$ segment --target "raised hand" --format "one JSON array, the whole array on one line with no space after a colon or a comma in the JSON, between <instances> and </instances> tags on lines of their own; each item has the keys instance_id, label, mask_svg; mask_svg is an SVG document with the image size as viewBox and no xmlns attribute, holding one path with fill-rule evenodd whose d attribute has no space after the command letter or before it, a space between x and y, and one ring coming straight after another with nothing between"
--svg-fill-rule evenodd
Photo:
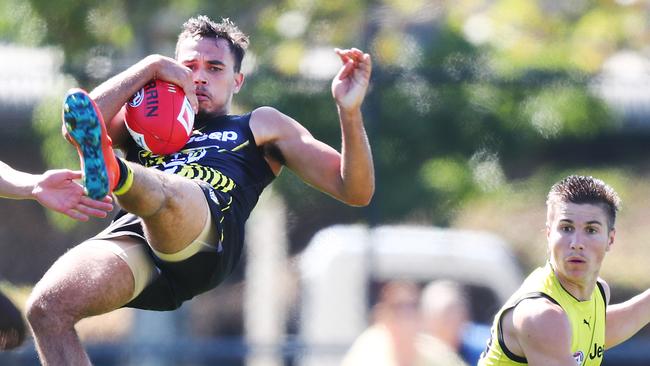
<instances>
[{"instance_id":1,"label":"raised hand","mask_svg":"<svg viewBox=\"0 0 650 366\"><path fill-rule=\"evenodd\" d=\"M339 108L349 111L360 107L366 94L372 69L372 63L370 55L355 48L350 49L335 49L335 51L343 63L342 67L335 77L332 83L332 94Z\"/></svg>"}]
</instances>

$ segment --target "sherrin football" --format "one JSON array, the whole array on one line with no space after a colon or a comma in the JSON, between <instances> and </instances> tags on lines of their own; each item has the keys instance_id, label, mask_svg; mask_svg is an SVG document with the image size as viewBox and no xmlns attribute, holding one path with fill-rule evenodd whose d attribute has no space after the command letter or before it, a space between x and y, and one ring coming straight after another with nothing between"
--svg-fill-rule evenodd
<instances>
[{"instance_id":1,"label":"sherrin football","mask_svg":"<svg viewBox=\"0 0 650 366\"><path fill-rule=\"evenodd\" d=\"M165 155L179 151L187 142L192 132L194 121L194 112L182 88L169 82L158 80L152 80L132 96L126 106L125 121L126 126L135 142L141 147L158 155Z\"/></svg>"}]
</instances>

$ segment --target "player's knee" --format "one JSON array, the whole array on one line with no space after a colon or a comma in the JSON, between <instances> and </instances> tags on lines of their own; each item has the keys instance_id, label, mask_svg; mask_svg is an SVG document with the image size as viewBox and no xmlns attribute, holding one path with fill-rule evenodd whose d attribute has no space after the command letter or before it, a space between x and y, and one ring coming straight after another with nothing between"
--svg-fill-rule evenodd
<instances>
[{"instance_id":1,"label":"player's knee","mask_svg":"<svg viewBox=\"0 0 650 366\"><path fill-rule=\"evenodd\" d=\"M43 291L39 291L38 288L30 295L26 305L26 318L32 329L36 332L44 329L53 331L74 322L68 320L73 318L70 314L66 314L62 305L55 295Z\"/></svg>"},{"instance_id":2,"label":"player's knee","mask_svg":"<svg viewBox=\"0 0 650 366\"><path fill-rule=\"evenodd\" d=\"M163 191L163 196L165 197L163 205L164 209L169 212L180 213L185 208L192 205L192 192L187 188L191 186L186 182L182 182L176 177L169 177L175 179L168 179L162 187ZM193 189L195 184L190 184Z\"/></svg>"},{"instance_id":3,"label":"player's knee","mask_svg":"<svg viewBox=\"0 0 650 366\"><path fill-rule=\"evenodd\" d=\"M178 183L178 179L185 179L165 174L159 174L160 184L153 189L148 191L146 196L142 196L139 201L120 202L129 212L129 208L136 211L139 216L144 218L157 216L163 214L175 214L177 210L182 209L186 196L186 185Z\"/></svg>"},{"instance_id":4,"label":"player's knee","mask_svg":"<svg viewBox=\"0 0 650 366\"><path fill-rule=\"evenodd\" d=\"M44 300L39 296L32 293L27 302L26 307L26 318L30 325L34 328L38 328L38 326L42 321L47 313L46 309L47 307Z\"/></svg>"}]
</instances>

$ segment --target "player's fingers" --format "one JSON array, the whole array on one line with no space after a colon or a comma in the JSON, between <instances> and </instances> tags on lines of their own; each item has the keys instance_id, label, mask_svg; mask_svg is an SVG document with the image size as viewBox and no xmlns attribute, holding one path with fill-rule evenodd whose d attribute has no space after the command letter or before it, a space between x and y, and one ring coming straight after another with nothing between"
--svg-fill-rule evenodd
<instances>
[{"instance_id":1,"label":"player's fingers","mask_svg":"<svg viewBox=\"0 0 650 366\"><path fill-rule=\"evenodd\" d=\"M334 49L334 50L336 54L340 57L341 61L345 64L349 59L350 61L350 57L348 54L348 50L344 50L337 48Z\"/></svg>"},{"instance_id":2,"label":"player's fingers","mask_svg":"<svg viewBox=\"0 0 650 366\"><path fill-rule=\"evenodd\" d=\"M361 58L364 54L364 52L357 48L353 48L349 51L355 56L353 57Z\"/></svg>"},{"instance_id":3,"label":"player's fingers","mask_svg":"<svg viewBox=\"0 0 650 366\"><path fill-rule=\"evenodd\" d=\"M104 212L112 211L113 207L111 201L106 201L107 197L105 197L102 201L94 200L86 196L82 196L80 200L79 205L83 207L87 207L91 209L100 210Z\"/></svg>"},{"instance_id":4,"label":"player's fingers","mask_svg":"<svg viewBox=\"0 0 650 366\"><path fill-rule=\"evenodd\" d=\"M89 220L88 216L80 212L73 209L69 209L68 211L62 212L69 217L76 220L80 221L85 222Z\"/></svg>"},{"instance_id":5,"label":"player's fingers","mask_svg":"<svg viewBox=\"0 0 650 366\"><path fill-rule=\"evenodd\" d=\"M175 60L164 56L159 56L159 61L162 65L155 77L156 78L178 85L183 89L187 98L196 114L198 111L198 100L196 97L192 70L186 66Z\"/></svg>"},{"instance_id":6,"label":"player's fingers","mask_svg":"<svg viewBox=\"0 0 650 366\"><path fill-rule=\"evenodd\" d=\"M100 218L104 218L107 216L107 212L104 210L98 209L80 204L75 208L75 209L77 213L87 218L90 216Z\"/></svg>"},{"instance_id":7,"label":"player's fingers","mask_svg":"<svg viewBox=\"0 0 650 366\"><path fill-rule=\"evenodd\" d=\"M198 113L198 99L196 95L196 87L192 79L190 78L186 83L180 84L183 89L185 93L185 95L191 106L194 113L194 114Z\"/></svg>"},{"instance_id":8,"label":"player's fingers","mask_svg":"<svg viewBox=\"0 0 650 366\"><path fill-rule=\"evenodd\" d=\"M193 87L190 93L186 92L186 96L192 107L192 111L196 114L198 113L199 107L198 99L195 93L194 89Z\"/></svg>"},{"instance_id":9,"label":"player's fingers","mask_svg":"<svg viewBox=\"0 0 650 366\"><path fill-rule=\"evenodd\" d=\"M66 178L71 180L78 179L82 178L83 175L81 171L78 171L64 170Z\"/></svg>"},{"instance_id":10,"label":"player's fingers","mask_svg":"<svg viewBox=\"0 0 650 366\"><path fill-rule=\"evenodd\" d=\"M369 53L364 53L362 59L364 64L368 65L369 68L373 67L372 66L372 59Z\"/></svg>"},{"instance_id":11,"label":"player's fingers","mask_svg":"<svg viewBox=\"0 0 650 366\"><path fill-rule=\"evenodd\" d=\"M194 77L191 69L181 64L182 70L182 76L181 81L178 85L182 87L188 100L189 101L194 113L198 113L199 104L198 99L196 95L196 86L194 81Z\"/></svg>"},{"instance_id":12,"label":"player's fingers","mask_svg":"<svg viewBox=\"0 0 650 366\"><path fill-rule=\"evenodd\" d=\"M343 50L342 49L340 55L342 55L347 58L350 59L354 60L356 62L360 62L362 58L363 54L363 52L358 49L354 48L350 49L347 49Z\"/></svg>"},{"instance_id":13,"label":"player's fingers","mask_svg":"<svg viewBox=\"0 0 650 366\"><path fill-rule=\"evenodd\" d=\"M338 80L343 80L347 78L351 73L354 69L354 61L350 59L343 65L337 76Z\"/></svg>"},{"instance_id":14,"label":"player's fingers","mask_svg":"<svg viewBox=\"0 0 650 366\"><path fill-rule=\"evenodd\" d=\"M358 69L365 73L364 77L369 77L370 74L372 70L372 62L371 58L369 54L363 54L356 65Z\"/></svg>"}]
</instances>

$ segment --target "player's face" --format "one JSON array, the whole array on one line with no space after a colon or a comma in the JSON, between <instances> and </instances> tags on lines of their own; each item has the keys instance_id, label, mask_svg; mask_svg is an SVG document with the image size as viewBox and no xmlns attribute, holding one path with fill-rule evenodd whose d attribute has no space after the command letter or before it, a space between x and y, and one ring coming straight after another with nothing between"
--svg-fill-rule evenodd
<instances>
[{"instance_id":1,"label":"player's face","mask_svg":"<svg viewBox=\"0 0 650 366\"><path fill-rule=\"evenodd\" d=\"M179 62L192 70L194 82L196 87L196 93L199 104L199 114L220 115L229 114L232 96L240 90L244 79L243 74L234 71L235 59L226 40L218 38L187 38L180 43L177 57Z\"/></svg>"},{"instance_id":2,"label":"player's face","mask_svg":"<svg viewBox=\"0 0 650 366\"><path fill-rule=\"evenodd\" d=\"M551 261L558 274L563 285L572 284L578 286L588 286L597 278L606 253L613 243L615 231L608 228L606 213L601 206L590 204L579 204L564 202L553 205L549 214L547 228L547 236Z\"/></svg>"}]
</instances>

